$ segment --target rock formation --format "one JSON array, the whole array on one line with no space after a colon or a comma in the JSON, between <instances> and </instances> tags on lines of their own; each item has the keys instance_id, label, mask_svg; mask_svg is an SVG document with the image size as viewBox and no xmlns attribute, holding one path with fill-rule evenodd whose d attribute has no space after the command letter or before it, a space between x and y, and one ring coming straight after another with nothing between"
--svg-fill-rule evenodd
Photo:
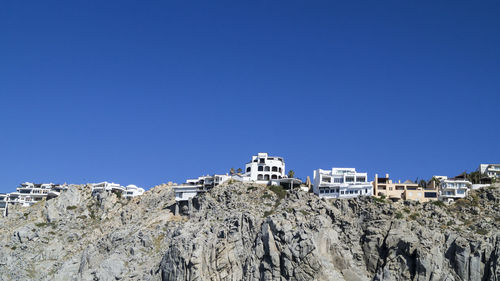
<instances>
[{"instance_id":1,"label":"rock formation","mask_svg":"<svg viewBox=\"0 0 500 281\"><path fill-rule=\"evenodd\" d=\"M191 200L191 209L181 216L173 215L175 200L171 187L164 185L153 188L142 196L128 200L111 193L91 197L89 188L84 186L68 190L55 199L41 202L29 208L16 207L10 209L9 216L0 219L0 242L3 247L0 253L0 280L349 280L500 280L500 185L474 191L465 199L449 205L438 203L391 202L371 197L334 200L319 199L315 195L296 190L286 192L280 188L229 182Z\"/></svg>"}]
</instances>

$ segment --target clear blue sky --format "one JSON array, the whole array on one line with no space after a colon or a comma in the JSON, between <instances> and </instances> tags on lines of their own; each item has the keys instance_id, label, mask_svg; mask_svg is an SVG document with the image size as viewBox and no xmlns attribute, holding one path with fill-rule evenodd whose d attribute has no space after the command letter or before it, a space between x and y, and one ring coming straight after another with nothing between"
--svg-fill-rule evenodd
<instances>
[{"instance_id":1,"label":"clear blue sky","mask_svg":"<svg viewBox=\"0 0 500 281\"><path fill-rule=\"evenodd\" d=\"M500 1L60 1L28 1L6 0L0 2L0 192L13 191L18 183L25 181L82 183L108 180L126 185L133 183L147 188L168 181L179 182L205 173L226 172L232 167L243 167L254 153L265 152L284 157L287 165L302 179L318 168L353 167L372 175L389 172L394 179L428 178L436 174L453 176L465 170L472 171L482 162L500 162L499 142L500 136Z\"/></svg>"}]
</instances>

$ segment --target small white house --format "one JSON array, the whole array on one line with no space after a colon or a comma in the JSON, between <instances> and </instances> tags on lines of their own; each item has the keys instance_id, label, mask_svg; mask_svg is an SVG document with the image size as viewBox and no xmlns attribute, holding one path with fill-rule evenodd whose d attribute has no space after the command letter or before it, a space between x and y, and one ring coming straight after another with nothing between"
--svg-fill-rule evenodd
<instances>
[{"instance_id":1,"label":"small white house","mask_svg":"<svg viewBox=\"0 0 500 281\"><path fill-rule=\"evenodd\" d=\"M367 181L367 173L362 173L356 172L355 168L333 168L330 170L326 170L318 169L314 171L313 178L313 193L322 198L351 198L361 196L373 196L373 188L371 183Z\"/></svg>"},{"instance_id":2,"label":"small white house","mask_svg":"<svg viewBox=\"0 0 500 281\"><path fill-rule=\"evenodd\" d=\"M125 189L125 187L124 187L119 184L111 182L112 183L108 182L103 182L90 184L91 186L92 194L101 193L99 192L108 191L112 191L123 192Z\"/></svg>"},{"instance_id":3,"label":"small white house","mask_svg":"<svg viewBox=\"0 0 500 281\"><path fill-rule=\"evenodd\" d=\"M471 182L467 180L461 179L455 179L451 178L453 179L448 179L441 181L440 185L439 198L442 201L450 202L458 199L465 198L472 186Z\"/></svg>"},{"instance_id":4,"label":"small white house","mask_svg":"<svg viewBox=\"0 0 500 281\"><path fill-rule=\"evenodd\" d=\"M123 195L123 197L127 198L131 198L142 195L145 191L143 188L138 187L135 185L131 184L126 186Z\"/></svg>"},{"instance_id":5,"label":"small white house","mask_svg":"<svg viewBox=\"0 0 500 281\"><path fill-rule=\"evenodd\" d=\"M259 153L253 156L250 162L245 165L245 171L241 178L246 179L259 183L267 184L272 180L276 180L286 178L285 173L285 163L282 157L273 156L269 156L268 153Z\"/></svg>"},{"instance_id":6,"label":"small white house","mask_svg":"<svg viewBox=\"0 0 500 281\"><path fill-rule=\"evenodd\" d=\"M175 200L178 201L187 201L202 192L204 192L201 185L194 185L187 184L183 185L173 186L173 189L175 193Z\"/></svg>"},{"instance_id":7,"label":"small white house","mask_svg":"<svg viewBox=\"0 0 500 281\"><path fill-rule=\"evenodd\" d=\"M500 178L500 164L480 164L479 170L481 174L484 174L490 178Z\"/></svg>"}]
</instances>

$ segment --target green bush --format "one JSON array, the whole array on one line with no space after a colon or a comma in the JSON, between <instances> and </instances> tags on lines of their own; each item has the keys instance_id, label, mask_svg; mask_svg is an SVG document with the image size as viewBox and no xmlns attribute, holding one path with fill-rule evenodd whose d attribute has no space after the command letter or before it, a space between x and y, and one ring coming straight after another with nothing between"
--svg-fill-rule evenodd
<instances>
[{"instance_id":1,"label":"green bush","mask_svg":"<svg viewBox=\"0 0 500 281\"><path fill-rule=\"evenodd\" d=\"M272 198L271 194L268 194L266 193L262 195L261 198L262 199L268 199Z\"/></svg>"},{"instance_id":2,"label":"green bush","mask_svg":"<svg viewBox=\"0 0 500 281\"><path fill-rule=\"evenodd\" d=\"M77 206L71 205L73 206L67 206L66 210L67 209L68 210L72 210L77 209Z\"/></svg>"},{"instance_id":3,"label":"green bush","mask_svg":"<svg viewBox=\"0 0 500 281\"><path fill-rule=\"evenodd\" d=\"M39 227L43 227L47 226L47 223L43 222L44 223L36 223L35 226Z\"/></svg>"},{"instance_id":4,"label":"green bush","mask_svg":"<svg viewBox=\"0 0 500 281\"><path fill-rule=\"evenodd\" d=\"M265 211L263 215L263 217L267 217L273 214L274 211L272 210L270 211Z\"/></svg>"},{"instance_id":5,"label":"green bush","mask_svg":"<svg viewBox=\"0 0 500 281\"><path fill-rule=\"evenodd\" d=\"M414 213L412 214L408 217L412 220L416 220L419 216L419 214L418 213Z\"/></svg>"},{"instance_id":6,"label":"green bush","mask_svg":"<svg viewBox=\"0 0 500 281\"><path fill-rule=\"evenodd\" d=\"M280 200L285 198L287 193L287 192L283 187L278 185L279 186L274 185L272 186L270 186L269 189L277 195Z\"/></svg>"},{"instance_id":7,"label":"green bush","mask_svg":"<svg viewBox=\"0 0 500 281\"><path fill-rule=\"evenodd\" d=\"M476 231L477 234L484 235L488 234L488 231L487 230L482 228L478 228Z\"/></svg>"},{"instance_id":8,"label":"green bush","mask_svg":"<svg viewBox=\"0 0 500 281\"><path fill-rule=\"evenodd\" d=\"M396 219L402 219L403 218L403 214L400 212L396 212L395 215Z\"/></svg>"},{"instance_id":9,"label":"green bush","mask_svg":"<svg viewBox=\"0 0 500 281\"><path fill-rule=\"evenodd\" d=\"M451 220L449 221L448 221L446 225L449 226L453 225L456 223L452 220Z\"/></svg>"},{"instance_id":10,"label":"green bush","mask_svg":"<svg viewBox=\"0 0 500 281\"><path fill-rule=\"evenodd\" d=\"M252 191L258 188L255 186L251 186L247 188L247 191Z\"/></svg>"},{"instance_id":11,"label":"green bush","mask_svg":"<svg viewBox=\"0 0 500 281\"><path fill-rule=\"evenodd\" d=\"M412 211L408 208L404 208L403 211L408 214Z\"/></svg>"},{"instance_id":12,"label":"green bush","mask_svg":"<svg viewBox=\"0 0 500 281\"><path fill-rule=\"evenodd\" d=\"M435 200L437 201L432 201L431 204L432 204L439 207L444 207L442 208L446 207L445 203L443 201Z\"/></svg>"}]
</instances>

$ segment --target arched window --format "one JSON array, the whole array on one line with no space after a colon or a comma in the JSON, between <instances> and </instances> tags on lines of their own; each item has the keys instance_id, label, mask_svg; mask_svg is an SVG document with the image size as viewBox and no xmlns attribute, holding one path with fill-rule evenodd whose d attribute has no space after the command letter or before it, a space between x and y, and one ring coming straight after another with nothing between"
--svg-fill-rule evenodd
<instances>
[{"instance_id":1,"label":"arched window","mask_svg":"<svg viewBox=\"0 0 500 281\"><path fill-rule=\"evenodd\" d=\"M278 167L274 166L272 168L273 173L274 172L278 172Z\"/></svg>"},{"instance_id":2,"label":"arched window","mask_svg":"<svg viewBox=\"0 0 500 281\"><path fill-rule=\"evenodd\" d=\"M278 178L277 175L272 175L271 179L272 178L273 179L277 179Z\"/></svg>"},{"instance_id":3,"label":"arched window","mask_svg":"<svg viewBox=\"0 0 500 281\"><path fill-rule=\"evenodd\" d=\"M280 167L279 169L279 173L281 173L282 172L282 168Z\"/></svg>"},{"instance_id":4,"label":"arched window","mask_svg":"<svg viewBox=\"0 0 500 281\"><path fill-rule=\"evenodd\" d=\"M263 175L262 174L258 174L257 179L258 180L263 180Z\"/></svg>"},{"instance_id":5,"label":"arched window","mask_svg":"<svg viewBox=\"0 0 500 281\"><path fill-rule=\"evenodd\" d=\"M267 175L264 175L264 180L269 180L269 175L265 174Z\"/></svg>"},{"instance_id":6,"label":"arched window","mask_svg":"<svg viewBox=\"0 0 500 281\"><path fill-rule=\"evenodd\" d=\"M250 172L251 171L251 167L247 167L246 172Z\"/></svg>"},{"instance_id":7,"label":"arched window","mask_svg":"<svg viewBox=\"0 0 500 281\"><path fill-rule=\"evenodd\" d=\"M270 167L269 166L265 166L265 171L270 171Z\"/></svg>"},{"instance_id":8,"label":"arched window","mask_svg":"<svg viewBox=\"0 0 500 281\"><path fill-rule=\"evenodd\" d=\"M258 166L258 171L263 171L264 167L262 166Z\"/></svg>"}]
</instances>

